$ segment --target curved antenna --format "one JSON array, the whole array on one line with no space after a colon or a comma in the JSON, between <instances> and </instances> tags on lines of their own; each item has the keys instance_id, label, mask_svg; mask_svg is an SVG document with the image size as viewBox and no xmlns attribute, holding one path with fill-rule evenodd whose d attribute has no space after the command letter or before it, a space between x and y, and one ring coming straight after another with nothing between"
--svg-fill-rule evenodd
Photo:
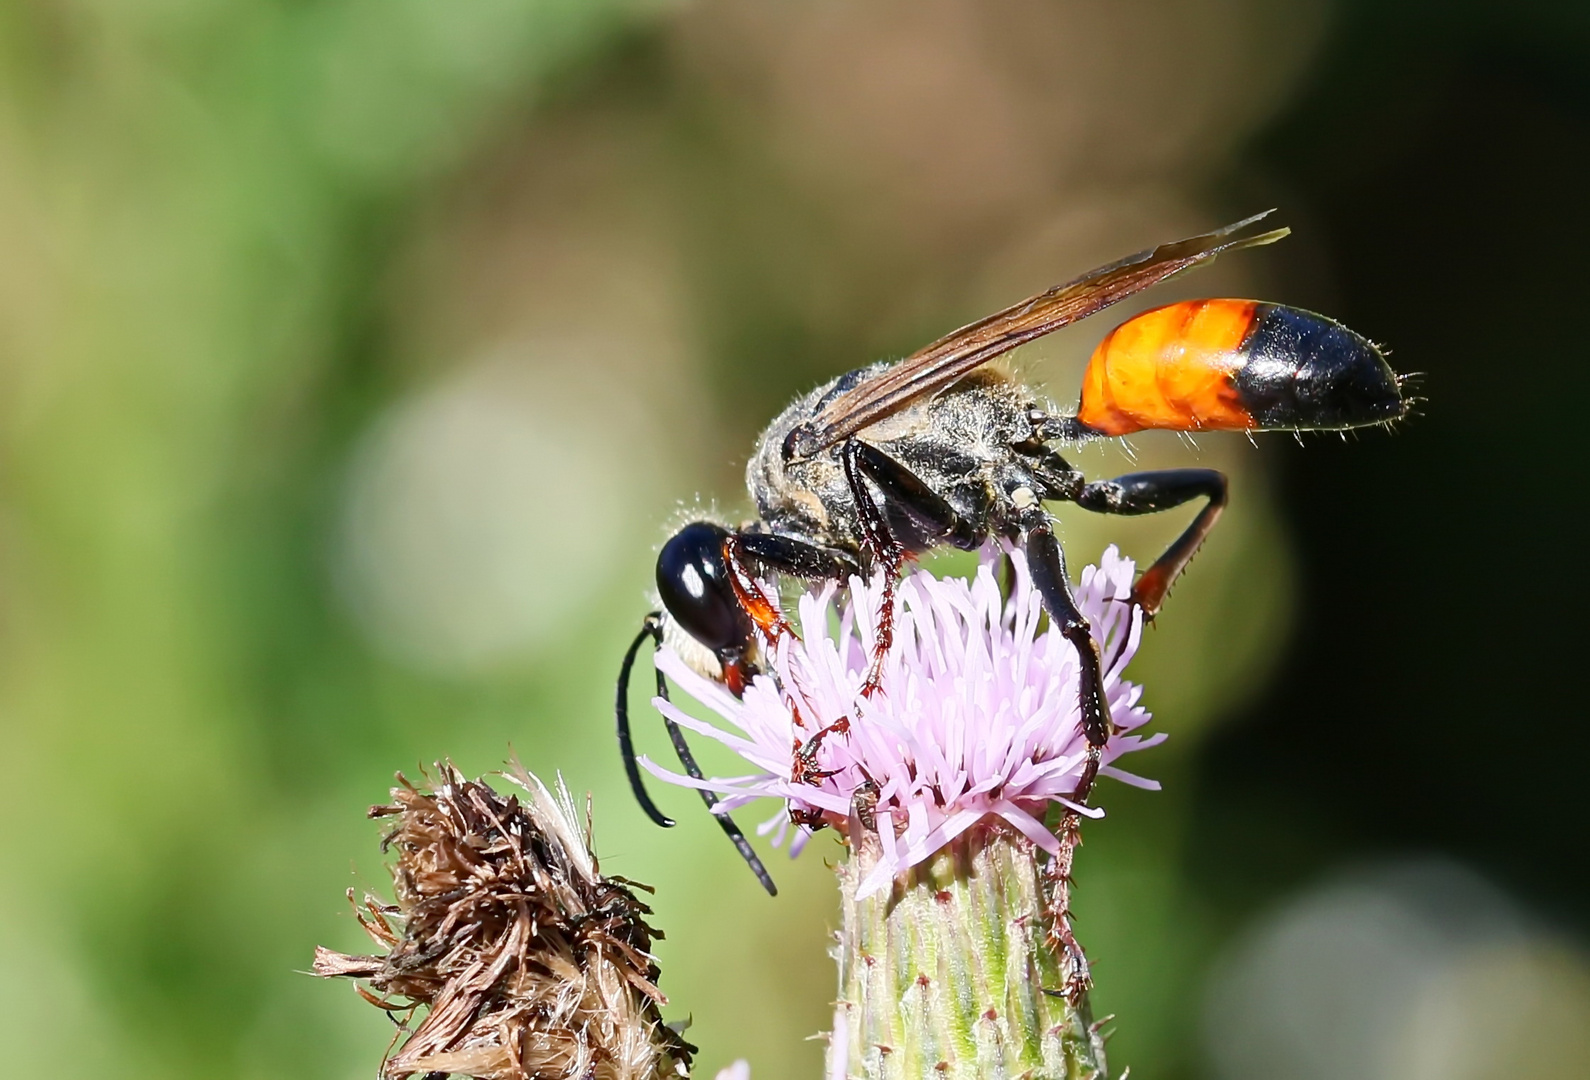
<instances>
[{"instance_id":1,"label":"curved antenna","mask_svg":"<svg viewBox=\"0 0 1590 1080\"><path fill-rule=\"evenodd\" d=\"M626 652L619 677L616 709L618 738L627 776L637 801L652 820L664 828L677 824L657 808L644 787L633 745L628 715L628 689L631 672L641 644L650 637L659 648L662 643L661 612L652 612L645 618L641 630ZM747 838L729 813L712 810L719 800L717 793L704 789L697 789L704 803L769 896L777 896L777 886ZM676 755L689 776L697 781L706 779L689 747L682 730L676 722L665 716L663 720ZM656 694L665 701L671 700L666 678L661 670L656 670Z\"/></svg>"},{"instance_id":2,"label":"curved antenna","mask_svg":"<svg viewBox=\"0 0 1590 1080\"><path fill-rule=\"evenodd\" d=\"M617 737L626 775L635 798L643 810L654 823L662 827L672 827L677 823L659 810L646 790L634 749L629 718L628 695L632 669L641 645L649 638L661 645L660 612L651 612L644 618L641 630L626 651L618 677L615 709Z\"/></svg>"}]
</instances>

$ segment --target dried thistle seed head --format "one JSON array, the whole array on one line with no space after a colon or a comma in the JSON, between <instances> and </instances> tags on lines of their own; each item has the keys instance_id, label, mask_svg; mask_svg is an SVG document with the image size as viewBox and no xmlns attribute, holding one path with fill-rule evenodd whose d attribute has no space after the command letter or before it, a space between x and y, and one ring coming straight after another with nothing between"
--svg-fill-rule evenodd
<instances>
[{"instance_id":1,"label":"dried thistle seed head","mask_svg":"<svg viewBox=\"0 0 1590 1080\"><path fill-rule=\"evenodd\" d=\"M381 1076L394 1079L417 1074L453 1074L491 1080L638 1080L687 1075L694 1048L662 1022L652 941L663 936L644 921L650 910L634 893L645 886L601 876L588 837L561 782L556 796L516 762L504 777L522 790L503 796L484 783L465 779L449 762L437 766L438 782L425 791L399 776L391 805L371 807L371 817L396 817L397 825L382 846L399 854L393 871L395 905L366 896L358 920L385 955L355 956L317 948L314 974L368 980L358 992L374 1006L405 1016L400 1041L382 1064Z\"/></svg>"}]
</instances>

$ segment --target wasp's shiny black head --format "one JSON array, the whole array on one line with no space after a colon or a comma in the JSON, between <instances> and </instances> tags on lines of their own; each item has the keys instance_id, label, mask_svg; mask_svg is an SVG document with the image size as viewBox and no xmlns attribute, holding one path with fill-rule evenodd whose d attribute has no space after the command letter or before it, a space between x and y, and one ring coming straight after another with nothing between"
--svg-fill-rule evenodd
<instances>
[{"instance_id":1,"label":"wasp's shiny black head","mask_svg":"<svg viewBox=\"0 0 1590 1080\"><path fill-rule=\"evenodd\" d=\"M738 664L753 642L753 624L739 600L730 577L723 546L730 533L720 526L705 522L695 522L685 526L664 544L657 561L656 580L661 600L678 626L713 652L724 665Z\"/></svg>"}]
</instances>

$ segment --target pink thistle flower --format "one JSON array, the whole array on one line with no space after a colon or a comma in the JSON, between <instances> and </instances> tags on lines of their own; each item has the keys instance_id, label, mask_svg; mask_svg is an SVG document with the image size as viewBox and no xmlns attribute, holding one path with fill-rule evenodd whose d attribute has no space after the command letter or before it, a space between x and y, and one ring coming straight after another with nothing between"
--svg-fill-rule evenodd
<instances>
[{"instance_id":1,"label":"pink thistle flower","mask_svg":"<svg viewBox=\"0 0 1590 1080\"><path fill-rule=\"evenodd\" d=\"M857 792L875 787L877 824L884 856L858 890L858 900L872 894L988 817L1002 819L1042 849L1058 855L1062 844L1042 820L1053 802L1094 818L1103 812L1074 801L1089 750L1079 727L1078 660L1075 649L1053 628L1037 633L1043 610L1021 549L987 546L972 580L912 572L899 585L894 644L884 661L879 692L863 697L882 586L852 578L849 601L836 615L833 584L799 599L798 635L764 643L773 663L736 699L721 685L701 676L667 648L658 653L658 667L724 722L708 723L659 698L653 704L680 725L726 745L758 770L750 775L697 781L641 759L650 772L671 783L722 792L718 808L730 811L764 796L784 800L785 808L758 830L780 844L791 821L799 822L790 850L797 855L817 823L847 828ZM1102 751L1100 773L1152 790L1159 785L1110 766L1119 755L1157 744L1165 737L1132 735L1151 719L1140 704L1141 688L1121 676L1141 641L1142 616L1129 598L1135 567L1112 546L1082 574L1076 597L1106 658L1105 687L1116 732ZM1016 571L1011 597L1003 598L995 574L1002 555L1008 555Z\"/></svg>"}]
</instances>

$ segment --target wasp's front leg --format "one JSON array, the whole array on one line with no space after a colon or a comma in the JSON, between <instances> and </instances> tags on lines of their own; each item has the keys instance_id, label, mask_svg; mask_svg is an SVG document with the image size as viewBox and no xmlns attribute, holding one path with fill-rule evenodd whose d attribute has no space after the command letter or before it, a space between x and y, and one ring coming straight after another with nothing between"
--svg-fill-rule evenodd
<instances>
[{"instance_id":1,"label":"wasp's front leg","mask_svg":"<svg viewBox=\"0 0 1590 1080\"><path fill-rule=\"evenodd\" d=\"M741 531L729 534L723 542L723 553L730 572L730 580L740 605L768 641L777 642L784 634L795 635L783 613L776 594L770 594L759 578L768 572L809 581L830 580L845 581L856 569L848 558L800 539L777 534Z\"/></svg>"},{"instance_id":2,"label":"wasp's front leg","mask_svg":"<svg viewBox=\"0 0 1590 1080\"><path fill-rule=\"evenodd\" d=\"M893 643L894 609L897 582L907 553L905 547L893 533L884 506L906 519L921 536L935 543L948 543L967 551L976 547L980 539L971 525L951 505L905 465L878 448L854 438L846 440L841 453L846 479L857 509L865 555L884 571L876 638L869 673L861 693L869 697L878 689L883 661ZM881 493L884 505L874 498L869 482Z\"/></svg>"}]
</instances>

